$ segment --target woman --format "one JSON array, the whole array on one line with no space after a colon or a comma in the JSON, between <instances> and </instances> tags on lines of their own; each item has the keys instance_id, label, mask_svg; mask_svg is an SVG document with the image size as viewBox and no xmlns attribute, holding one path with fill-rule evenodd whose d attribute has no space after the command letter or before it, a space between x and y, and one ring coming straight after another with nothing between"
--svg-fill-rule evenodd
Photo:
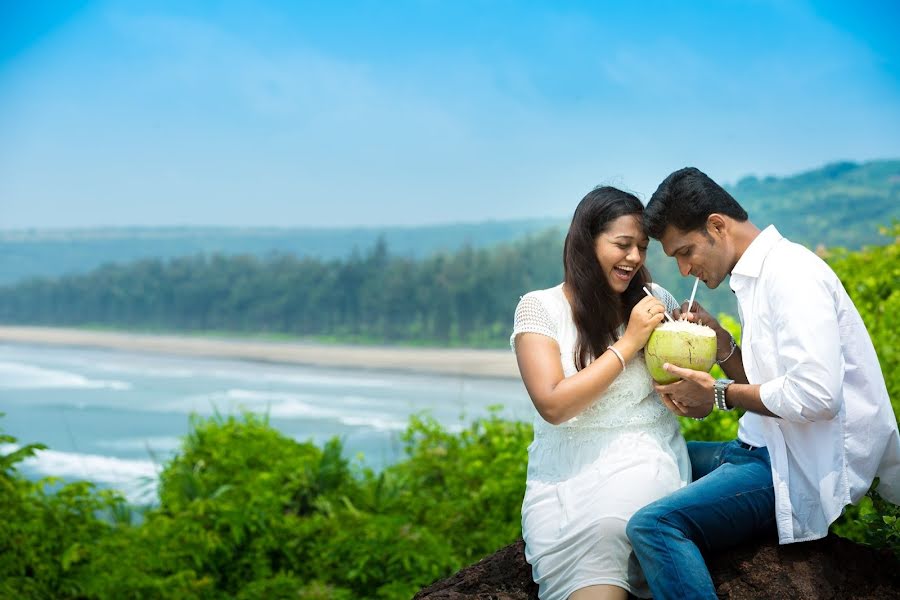
<instances>
[{"instance_id":1,"label":"woman","mask_svg":"<svg viewBox=\"0 0 900 600\"><path fill-rule=\"evenodd\" d=\"M522 525L527 557L542 600L625 599L629 592L642 598L650 595L625 533L626 522L637 509L684 486L691 480L688 454L675 417L659 402L641 352L654 328L663 321L666 308L674 310L678 305L667 291L651 284L644 263L649 240L642 226L642 204L635 196L611 187L599 187L588 194L577 207L564 245L564 284L526 294L517 306L511 344L526 388L540 417L535 419L534 440L529 449L527 484L522 510ZM656 297L647 296L642 287L651 285Z\"/></svg>"}]
</instances>

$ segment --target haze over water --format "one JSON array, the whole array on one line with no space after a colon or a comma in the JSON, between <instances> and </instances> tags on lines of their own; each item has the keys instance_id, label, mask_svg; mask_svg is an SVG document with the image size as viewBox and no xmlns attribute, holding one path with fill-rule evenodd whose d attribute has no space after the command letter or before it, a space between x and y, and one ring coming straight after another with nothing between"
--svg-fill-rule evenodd
<instances>
[{"instance_id":1,"label":"haze over water","mask_svg":"<svg viewBox=\"0 0 900 600\"><path fill-rule=\"evenodd\" d=\"M179 447L182 437L188 432L190 415L239 414L245 411L268 415L272 427L300 441L310 440L319 445L336 435L344 441L345 455L354 459L362 452L364 464L378 469L403 457L403 444L399 437L412 414L426 412L454 431L487 414L489 405L503 405L502 417L529 421L534 411L520 380L451 377L179 357L89 349L0 344L0 426L0 430L18 438L19 444L41 442L50 448L24 464L23 472L33 477L56 475L70 480L85 479L123 491L132 502L153 502L157 472Z\"/></svg>"}]
</instances>

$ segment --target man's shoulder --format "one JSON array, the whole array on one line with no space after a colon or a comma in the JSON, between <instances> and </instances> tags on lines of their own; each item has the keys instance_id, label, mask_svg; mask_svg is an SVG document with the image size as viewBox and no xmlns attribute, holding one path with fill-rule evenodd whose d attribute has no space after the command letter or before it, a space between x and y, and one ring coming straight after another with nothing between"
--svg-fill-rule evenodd
<instances>
[{"instance_id":1,"label":"man's shoulder","mask_svg":"<svg viewBox=\"0 0 900 600\"><path fill-rule=\"evenodd\" d=\"M781 263L785 260L791 261L795 264L808 265L830 269L821 257L804 245L794 242L787 238L782 238L779 243L774 246L771 251L770 258L785 270L790 270L792 266Z\"/></svg>"},{"instance_id":2,"label":"man's shoulder","mask_svg":"<svg viewBox=\"0 0 900 600\"><path fill-rule=\"evenodd\" d=\"M779 243L774 246L766 260L762 275L762 277L771 281L786 281L800 286L804 280L820 280L833 281L837 280L837 276L828 264L814 252L801 244L792 241L786 238L782 238Z\"/></svg>"}]
</instances>

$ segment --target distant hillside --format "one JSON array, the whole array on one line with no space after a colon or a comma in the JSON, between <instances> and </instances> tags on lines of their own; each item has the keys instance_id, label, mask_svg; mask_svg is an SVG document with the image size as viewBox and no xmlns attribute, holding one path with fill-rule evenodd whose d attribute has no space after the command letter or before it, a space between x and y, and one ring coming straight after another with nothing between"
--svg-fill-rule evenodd
<instances>
[{"instance_id":1,"label":"distant hillside","mask_svg":"<svg viewBox=\"0 0 900 600\"><path fill-rule=\"evenodd\" d=\"M878 243L878 227L890 224L891 220L900 218L900 160L886 160L858 164L847 162L831 164L819 169L784 178L767 177L762 179L748 176L727 189L750 212L751 218L758 226L774 223L783 234L810 247L824 246L843 246L854 250L866 244Z\"/></svg>"},{"instance_id":2,"label":"distant hillside","mask_svg":"<svg viewBox=\"0 0 900 600\"><path fill-rule=\"evenodd\" d=\"M570 214L554 218L414 227L309 229L293 228L126 228L64 231L0 231L0 286L33 277L54 277L67 274L86 273L105 263L125 263L148 258L168 259L182 256L249 254L262 257L277 253L328 260L349 257L355 249L365 254L382 236L391 255L421 259L439 252L453 253L467 245L479 250L554 227L566 227ZM809 246L845 246L854 250L869 243L880 243L877 228L900 217L900 160L866 162L862 164L838 163L790 177L745 178L727 188L745 206L758 226L776 223L782 233ZM657 257L649 261L652 267L672 268ZM654 273L663 280L673 279L662 270ZM572 198L572 210L578 200Z\"/></svg>"},{"instance_id":3,"label":"distant hillside","mask_svg":"<svg viewBox=\"0 0 900 600\"><path fill-rule=\"evenodd\" d=\"M754 223L761 228L774 223L783 235L810 248L841 246L856 250L865 245L882 245L887 241L879 233L879 228L891 224L892 219L900 219L900 160L870 162L862 164L837 163L789 177L744 178L734 185L726 185L727 190L745 207ZM658 244L652 244L648 253L647 264L655 280L668 289L680 300L689 297L693 279L681 277L673 261L663 254ZM697 300L714 313L725 312L737 316L736 302L726 282L716 290L700 289Z\"/></svg>"},{"instance_id":4,"label":"distant hillside","mask_svg":"<svg viewBox=\"0 0 900 600\"><path fill-rule=\"evenodd\" d=\"M52 231L48 230L0 231L0 286L33 277L54 277L62 275L84 273L108 263L125 263L148 258L167 259L184 256L221 254L228 255L250 254L262 257L272 254L288 254L325 260L349 257L355 250L362 253L374 246L381 236L395 256L422 258L438 252L454 252L467 244L475 248L488 247L557 225L562 221L539 219L411 227L308 229L300 228L221 228L217 227L121 228Z\"/></svg>"}]
</instances>

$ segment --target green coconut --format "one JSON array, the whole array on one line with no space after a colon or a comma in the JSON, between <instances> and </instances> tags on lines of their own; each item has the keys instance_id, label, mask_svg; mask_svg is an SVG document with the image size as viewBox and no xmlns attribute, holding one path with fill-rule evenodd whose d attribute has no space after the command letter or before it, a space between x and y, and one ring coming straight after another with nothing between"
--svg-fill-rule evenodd
<instances>
[{"instance_id":1,"label":"green coconut","mask_svg":"<svg viewBox=\"0 0 900 600\"><path fill-rule=\"evenodd\" d=\"M663 369L665 363L694 370L708 372L715 362L717 347L716 333L710 327L686 321L667 321L656 328L650 336L645 349L645 360L649 371L654 380L661 384L668 384L681 379Z\"/></svg>"}]
</instances>

